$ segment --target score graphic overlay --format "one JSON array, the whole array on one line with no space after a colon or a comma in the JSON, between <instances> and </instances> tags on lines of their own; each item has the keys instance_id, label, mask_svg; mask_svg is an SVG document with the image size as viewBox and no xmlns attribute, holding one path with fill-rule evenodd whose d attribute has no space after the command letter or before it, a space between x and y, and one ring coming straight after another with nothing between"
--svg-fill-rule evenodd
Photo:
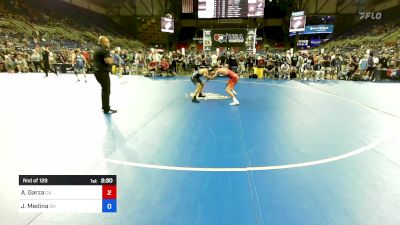
<instances>
[{"instance_id":1,"label":"score graphic overlay","mask_svg":"<svg viewBox=\"0 0 400 225\"><path fill-rule=\"evenodd\" d=\"M45 212L54 213L69 213L73 212L88 213L115 213L117 210L117 179L116 175L19 175L19 211L33 213Z\"/></svg>"}]
</instances>

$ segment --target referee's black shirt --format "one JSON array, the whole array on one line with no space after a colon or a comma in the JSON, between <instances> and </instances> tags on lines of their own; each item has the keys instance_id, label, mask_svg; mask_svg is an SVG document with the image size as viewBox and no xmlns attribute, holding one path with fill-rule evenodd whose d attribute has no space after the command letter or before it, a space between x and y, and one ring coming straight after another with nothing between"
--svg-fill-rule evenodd
<instances>
[{"instance_id":1,"label":"referee's black shirt","mask_svg":"<svg viewBox=\"0 0 400 225\"><path fill-rule=\"evenodd\" d=\"M107 58L111 58L110 51L105 48L100 46L95 51L93 57L93 63L94 69L95 71L104 72L111 72L112 66L106 63L105 63L104 59Z\"/></svg>"}]
</instances>

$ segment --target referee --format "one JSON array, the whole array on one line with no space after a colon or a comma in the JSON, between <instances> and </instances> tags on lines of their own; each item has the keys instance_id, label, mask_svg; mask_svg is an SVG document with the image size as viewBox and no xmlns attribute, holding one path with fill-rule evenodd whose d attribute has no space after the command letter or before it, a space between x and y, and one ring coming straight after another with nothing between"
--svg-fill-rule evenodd
<instances>
[{"instance_id":1,"label":"referee","mask_svg":"<svg viewBox=\"0 0 400 225\"><path fill-rule=\"evenodd\" d=\"M100 84L102 89L101 91L102 107L104 114L112 114L118 111L110 109L109 101L110 93L110 79L109 72L111 72L112 65L113 63L113 59L108 49L110 48L110 42L107 36L100 36L98 40L99 47L95 51L93 57L94 74L96 79Z\"/></svg>"}]
</instances>

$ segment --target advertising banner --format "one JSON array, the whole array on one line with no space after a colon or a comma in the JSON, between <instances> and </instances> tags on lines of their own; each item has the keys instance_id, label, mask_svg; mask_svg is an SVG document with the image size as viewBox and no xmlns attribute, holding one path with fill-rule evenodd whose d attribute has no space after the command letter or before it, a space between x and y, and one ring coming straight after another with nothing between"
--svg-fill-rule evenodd
<instances>
[{"instance_id":1,"label":"advertising banner","mask_svg":"<svg viewBox=\"0 0 400 225\"><path fill-rule=\"evenodd\" d=\"M246 50L247 52L251 52L255 53L256 51L256 40L257 42L256 34L256 30L255 28L253 29L248 29L246 40Z\"/></svg>"},{"instance_id":2,"label":"advertising banner","mask_svg":"<svg viewBox=\"0 0 400 225\"><path fill-rule=\"evenodd\" d=\"M247 35L248 32L247 29L212 29L211 32L212 45L214 48L217 47L245 47L246 43Z\"/></svg>"},{"instance_id":3,"label":"advertising banner","mask_svg":"<svg viewBox=\"0 0 400 225\"><path fill-rule=\"evenodd\" d=\"M310 34L327 33L333 33L333 31L334 25L330 24L328 25L314 25L306 26L304 31L303 34Z\"/></svg>"},{"instance_id":4,"label":"advertising banner","mask_svg":"<svg viewBox=\"0 0 400 225\"><path fill-rule=\"evenodd\" d=\"M203 32L203 51L211 51L212 43L211 30L209 29L204 29Z\"/></svg>"},{"instance_id":5,"label":"advertising banner","mask_svg":"<svg viewBox=\"0 0 400 225\"><path fill-rule=\"evenodd\" d=\"M321 39L311 39L310 44L311 47L316 47L320 45L321 45L322 41Z\"/></svg>"},{"instance_id":6,"label":"advertising banner","mask_svg":"<svg viewBox=\"0 0 400 225\"><path fill-rule=\"evenodd\" d=\"M293 36L297 34L297 35L310 34L326 34L333 33L334 27L334 25L330 24L326 25L313 25L305 26L305 30L302 32L291 32L290 31L289 36Z\"/></svg>"},{"instance_id":7,"label":"advertising banner","mask_svg":"<svg viewBox=\"0 0 400 225\"><path fill-rule=\"evenodd\" d=\"M309 43L309 41L307 40L298 40L297 45L299 47L307 47Z\"/></svg>"}]
</instances>

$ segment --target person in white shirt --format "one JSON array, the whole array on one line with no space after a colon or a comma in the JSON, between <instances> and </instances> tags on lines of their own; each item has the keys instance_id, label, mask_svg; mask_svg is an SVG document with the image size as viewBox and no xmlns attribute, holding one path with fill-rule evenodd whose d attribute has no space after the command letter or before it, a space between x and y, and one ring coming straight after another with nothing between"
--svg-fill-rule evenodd
<instances>
[{"instance_id":1,"label":"person in white shirt","mask_svg":"<svg viewBox=\"0 0 400 225\"><path fill-rule=\"evenodd\" d=\"M286 79L290 79L290 66L287 61L283 61L285 62L281 65L281 73L280 78Z\"/></svg>"},{"instance_id":2,"label":"person in white shirt","mask_svg":"<svg viewBox=\"0 0 400 225\"><path fill-rule=\"evenodd\" d=\"M303 75L301 69L304 64L305 64L304 59L301 53L300 55L299 53L298 58L298 59L296 67L298 69L299 73L297 74L299 79L301 80L303 78L302 75Z\"/></svg>"},{"instance_id":3,"label":"person in white shirt","mask_svg":"<svg viewBox=\"0 0 400 225\"><path fill-rule=\"evenodd\" d=\"M150 61L152 60L156 60L154 61L160 62L160 56L158 52L156 51L154 50L156 49L151 49L151 52L149 56L150 60Z\"/></svg>"},{"instance_id":4,"label":"person in white shirt","mask_svg":"<svg viewBox=\"0 0 400 225\"><path fill-rule=\"evenodd\" d=\"M243 52L239 55L238 60L238 71L240 76L243 77L246 72L246 57L244 53Z\"/></svg>"},{"instance_id":5,"label":"person in white shirt","mask_svg":"<svg viewBox=\"0 0 400 225\"><path fill-rule=\"evenodd\" d=\"M135 52L134 57L134 64L137 65L139 64L139 56L140 56L139 52Z\"/></svg>"},{"instance_id":6,"label":"person in white shirt","mask_svg":"<svg viewBox=\"0 0 400 225\"><path fill-rule=\"evenodd\" d=\"M301 70L304 75L304 80L314 80L314 72L311 65L311 60L308 60L302 65Z\"/></svg>"},{"instance_id":7,"label":"person in white shirt","mask_svg":"<svg viewBox=\"0 0 400 225\"><path fill-rule=\"evenodd\" d=\"M290 51L287 51L286 54L286 61L287 61L290 66L292 62L291 59L292 57Z\"/></svg>"},{"instance_id":8,"label":"person in white shirt","mask_svg":"<svg viewBox=\"0 0 400 225\"><path fill-rule=\"evenodd\" d=\"M216 68L218 65L218 55L214 52L211 57L211 64L212 68Z\"/></svg>"},{"instance_id":9,"label":"person in white shirt","mask_svg":"<svg viewBox=\"0 0 400 225\"><path fill-rule=\"evenodd\" d=\"M41 54L35 49L31 52L33 52L31 55L31 60L34 66L35 70L35 72L38 72L38 67L41 68L42 68L41 63Z\"/></svg>"}]
</instances>

